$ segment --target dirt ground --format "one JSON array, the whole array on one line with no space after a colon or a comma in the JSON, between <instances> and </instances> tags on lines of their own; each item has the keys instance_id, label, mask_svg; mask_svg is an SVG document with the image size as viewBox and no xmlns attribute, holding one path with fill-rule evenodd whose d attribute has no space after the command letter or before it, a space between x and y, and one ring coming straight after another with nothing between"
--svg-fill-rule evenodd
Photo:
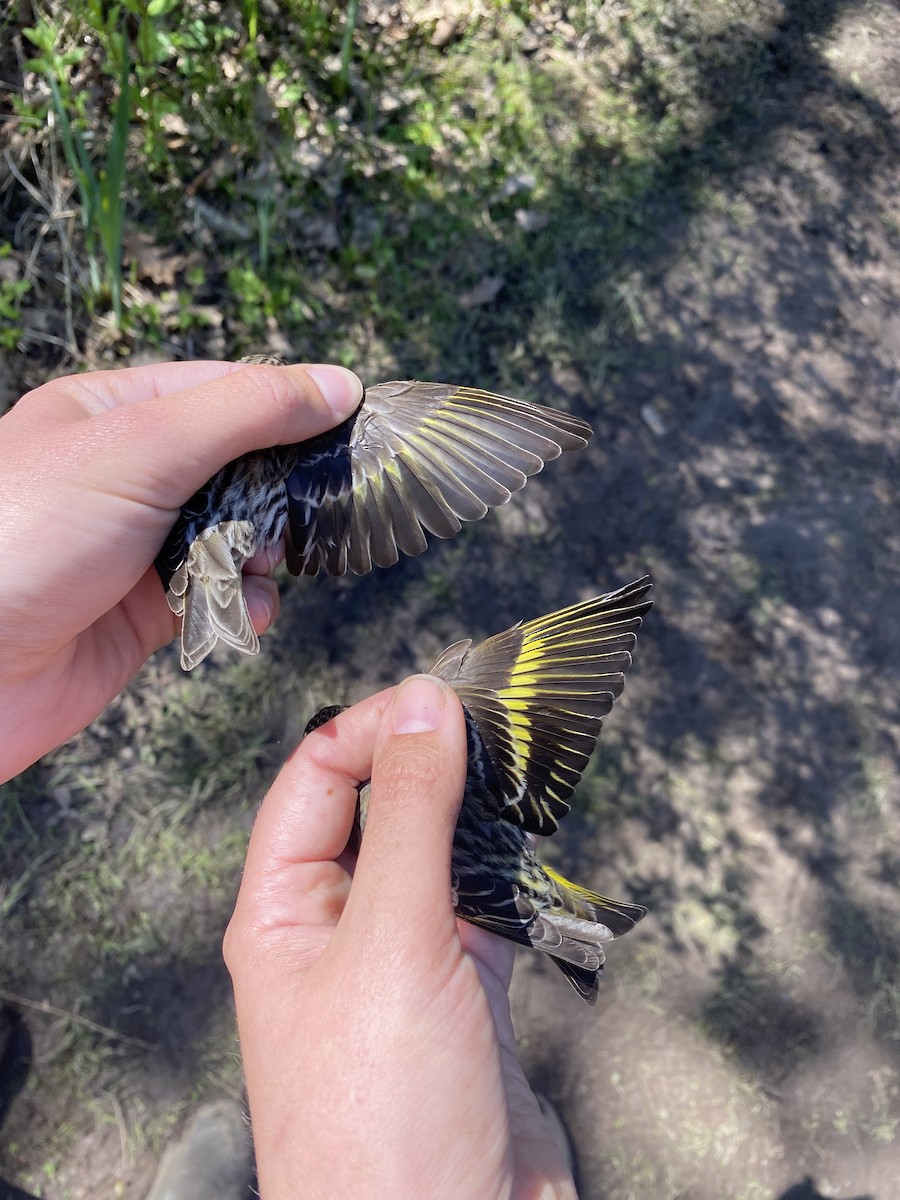
<instances>
[{"instance_id":1,"label":"dirt ground","mask_svg":"<svg viewBox=\"0 0 900 1200\"><path fill-rule=\"evenodd\" d=\"M710 170L705 193L671 208L634 265L633 331L608 362L538 380L545 397L589 418L597 431L589 449L532 481L522 499L464 536L384 576L289 590L279 628L262 650L284 664L303 638L327 700L356 695L428 663L434 652L457 636L476 637L651 571L657 604L645 623L625 696L608 722L584 787L590 797L545 852L579 882L647 904L651 915L610 952L604 995L591 1013L538 956L520 955L511 999L529 1074L556 1103L573 1137L582 1200L892 1200L900 1177L900 603L900 12L891 3L797 6L771 34L784 69L769 76L754 120L730 112L725 80L708 121L732 133L736 160ZM132 1137L132 1125L165 1111L175 1126L197 1097L217 1091L203 1051L215 1030L228 1046L229 990L217 951L233 888L193 914L208 937L208 956L176 964L164 951L133 966L106 1003L83 1013L152 1044L124 1049L110 1080L94 1081L87 1113L59 1112L41 1087L42 1063L65 1034L37 1014L23 1014L34 1049L29 1080L3 1113L0 1174L46 1199L144 1194L158 1146ZM77 1130L54 1177L37 1180L47 1128ZM135 703L178 677L164 654L135 686ZM278 711L287 743L303 715ZM249 823L252 797L237 823Z\"/></svg>"},{"instance_id":2,"label":"dirt ground","mask_svg":"<svg viewBox=\"0 0 900 1200\"><path fill-rule=\"evenodd\" d=\"M640 268L648 281L643 319L615 382L617 411L631 416L601 431L593 450L600 484L570 526L579 533L566 552L621 578L646 562L655 578L659 602L645 625L623 709L613 720L635 771L614 831L616 880L608 880L593 824L565 831L565 852L586 863L579 873L648 903L652 914L631 939L614 948L609 999L593 1025L535 964L522 960L513 997L531 1068L559 1104L577 1142L583 1197L610 1197L892 1197L900 1179L898 1040L898 714L900 535L897 483L900 449L899 14L878 5L849 10L827 42L810 50L819 64L814 87L773 94L747 163L723 189L717 210L674 225L656 263Z\"/></svg>"}]
</instances>

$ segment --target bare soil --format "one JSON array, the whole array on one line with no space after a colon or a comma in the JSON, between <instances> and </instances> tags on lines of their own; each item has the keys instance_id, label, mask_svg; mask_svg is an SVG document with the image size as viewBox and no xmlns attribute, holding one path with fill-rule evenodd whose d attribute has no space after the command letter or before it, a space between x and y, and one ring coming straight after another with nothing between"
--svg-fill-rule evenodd
<instances>
[{"instance_id":1,"label":"bare soil","mask_svg":"<svg viewBox=\"0 0 900 1200\"><path fill-rule=\"evenodd\" d=\"M453 637L483 635L651 570L657 590L624 698L609 721L585 786L585 803L545 852L580 882L648 904L650 916L611 952L605 995L590 1013L537 956L521 956L513 986L513 1009L528 1071L556 1103L573 1137L583 1200L893 1200L900 1180L900 772L900 11L889 2L780 5L769 43L734 58L734 76L710 85L708 125L659 178L660 193L702 166L702 188L672 187L672 203L653 201L643 256L634 262L634 322L609 363L547 371L534 390L590 419L597 433L588 450L535 479L520 500L459 539L385 575L287 590L279 629L262 648L273 664L300 661L321 690L315 703L357 695L427 663ZM143 1194L152 1176L161 1134L144 1141L134 1131L161 1112L171 1124L222 1082L204 1056L212 1030L228 1046L229 990L217 949L237 880L212 900L199 885L192 913L209 951L185 962L170 946L92 987L82 1014L153 1045L124 1047L82 1105L64 1107L40 1084L67 1026L24 1010L33 1055L27 1084L5 1107L0 1174L47 1199ZM134 687L133 706L179 685L171 657L163 656ZM53 1178L39 1178L46 1145L66 1126L78 1132ZM255 796L204 815L212 827L248 827ZM269 700L284 754L306 715ZM730 100L756 71L753 110ZM165 904L166 880L144 902Z\"/></svg>"}]
</instances>

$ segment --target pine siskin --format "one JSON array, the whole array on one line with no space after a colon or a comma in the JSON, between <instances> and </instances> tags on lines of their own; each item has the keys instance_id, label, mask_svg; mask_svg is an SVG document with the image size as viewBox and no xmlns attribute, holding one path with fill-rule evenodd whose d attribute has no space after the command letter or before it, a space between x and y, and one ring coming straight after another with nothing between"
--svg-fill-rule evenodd
<instances>
[{"instance_id":1,"label":"pine siskin","mask_svg":"<svg viewBox=\"0 0 900 1200\"><path fill-rule=\"evenodd\" d=\"M452 889L457 916L551 956L586 1003L595 1004L605 955L602 944L628 932L648 911L640 905L614 900L573 884L538 860L529 834L551 835L570 807L568 801L591 755L604 717L621 692L642 617L651 608L649 576L620 589L504 631L473 648L470 640L458 642L441 653L430 673L445 679L457 693L465 708L468 740L468 774L453 844ZM342 711L340 706L321 710L307 725L308 734ZM370 785L362 785L359 798L358 834L365 828Z\"/></svg>"},{"instance_id":2,"label":"pine siskin","mask_svg":"<svg viewBox=\"0 0 900 1200\"><path fill-rule=\"evenodd\" d=\"M358 412L334 430L302 443L249 453L229 463L185 504L155 562L173 612L182 616L181 665L188 671L204 659L219 639L245 653L258 653L259 643L242 596L242 564L287 533L287 564L293 574L366 574L374 567L392 567L402 554L416 556L427 548L427 532L444 539L454 536L464 521L476 521L523 487L527 479L563 451L584 447L592 432L586 423L560 411L481 390L437 383L397 381L368 388ZM262 355L246 361L279 362Z\"/></svg>"}]
</instances>

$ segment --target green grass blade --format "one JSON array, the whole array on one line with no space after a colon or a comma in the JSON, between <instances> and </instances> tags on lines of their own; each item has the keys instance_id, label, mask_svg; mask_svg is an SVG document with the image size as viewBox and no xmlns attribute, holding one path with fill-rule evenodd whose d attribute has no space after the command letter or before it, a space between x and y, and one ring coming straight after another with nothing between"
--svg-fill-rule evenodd
<instances>
[{"instance_id":1,"label":"green grass blade","mask_svg":"<svg viewBox=\"0 0 900 1200\"><path fill-rule=\"evenodd\" d=\"M348 7L341 48L339 77L341 94L346 92L349 74L349 67L352 56L353 46L353 39L356 26L359 4L359 0L350 0Z\"/></svg>"},{"instance_id":2,"label":"green grass blade","mask_svg":"<svg viewBox=\"0 0 900 1200\"><path fill-rule=\"evenodd\" d=\"M54 109L59 125L64 154L78 185L82 206L82 222L89 234L96 229L95 218L99 193L97 176L93 170L80 133L74 130L68 116L57 82L53 76L46 75L51 92Z\"/></svg>"},{"instance_id":3,"label":"green grass blade","mask_svg":"<svg viewBox=\"0 0 900 1200\"><path fill-rule=\"evenodd\" d=\"M115 322L119 326L122 315L122 247L124 223L124 185L127 147L130 124L129 62L126 48L123 57L112 130L107 150L106 165L101 186L101 212L100 233L105 255L107 279L110 289Z\"/></svg>"}]
</instances>

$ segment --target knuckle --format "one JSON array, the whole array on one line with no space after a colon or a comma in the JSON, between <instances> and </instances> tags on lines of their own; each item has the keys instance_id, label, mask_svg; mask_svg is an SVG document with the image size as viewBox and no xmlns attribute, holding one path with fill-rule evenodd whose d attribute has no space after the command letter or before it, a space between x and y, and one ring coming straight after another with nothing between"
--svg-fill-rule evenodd
<instances>
[{"instance_id":1,"label":"knuckle","mask_svg":"<svg viewBox=\"0 0 900 1200\"><path fill-rule=\"evenodd\" d=\"M450 765L444 747L425 736L412 735L412 739L400 744L393 742L386 747L374 766L379 784L388 784L398 799L414 799L422 793L423 789L431 789L446 781Z\"/></svg>"},{"instance_id":2,"label":"knuckle","mask_svg":"<svg viewBox=\"0 0 900 1200\"><path fill-rule=\"evenodd\" d=\"M248 366L240 374L242 383L246 383L253 391L271 410L274 417L284 423L288 423L295 412L299 401L306 399L288 373L273 365L254 364Z\"/></svg>"}]
</instances>

